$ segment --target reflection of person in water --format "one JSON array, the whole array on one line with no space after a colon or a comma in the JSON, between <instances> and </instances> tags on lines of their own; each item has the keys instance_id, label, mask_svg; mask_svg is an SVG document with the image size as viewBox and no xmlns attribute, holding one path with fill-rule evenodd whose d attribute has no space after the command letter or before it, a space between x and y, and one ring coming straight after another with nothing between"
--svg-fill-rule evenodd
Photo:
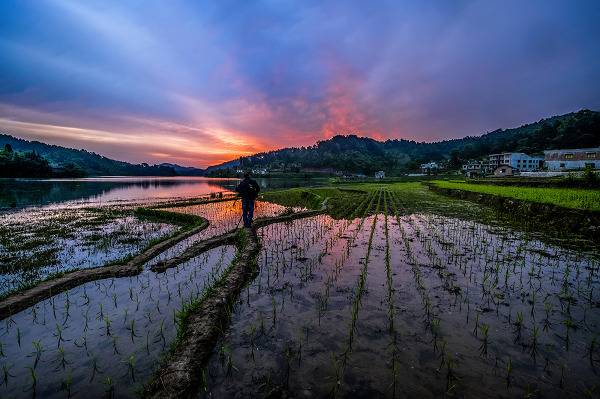
<instances>
[{"instance_id":1,"label":"reflection of person in water","mask_svg":"<svg viewBox=\"0 0 600 399\"><path fill-rule=\"evenodd\" d=\"M245 171L243 180L240 181L236 188L236 192L240 195L242 203L242 216L244 223L244 227L252 227L252 223L254 210L255 200L260 192L260 188L258 184L255 180L250 178L250 173Z\"/></svg>"}]
</instances>

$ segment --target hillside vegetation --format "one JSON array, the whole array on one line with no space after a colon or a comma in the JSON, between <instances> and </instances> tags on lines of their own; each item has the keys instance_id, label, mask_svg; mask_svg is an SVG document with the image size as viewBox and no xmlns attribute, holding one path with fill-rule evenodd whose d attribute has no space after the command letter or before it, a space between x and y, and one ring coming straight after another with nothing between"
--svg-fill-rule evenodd
<instances>
[{"instance_id":1,"label":"hillside vegetation","mask_svg":"<svg viewBox=\"0 0 600 399\"><path fill-rule=\"evenodd\" d=\"M230 175L240 168L264 168L286 172L302 172L311 169L371 174L380 169L393 176L418 169L420 164L429 161L449 161L450 169L458 169L464 160L484 157L491 153L507 151L517 151L531 154L540 153L546 149L590 147L600 146L600 112L584 110L578 112L549 118L513 129L501 129L478 136L431 143L425 143L401 139L379 141L365 137L339 135L309 147L287 148L240 158L205 169L187 168L172 164L149 165L144 163L136 165L111 159L89 151L72 149L13 137L5 134L0 134L0 146L9 145L16 152L35 154L26 157L46 160L54 175L59 174L77 176L119 175L146 176L207 175L211 176ZM48 176L49 172L42 170L36 176ZM26 175L30 170L25 167Z\"/></svg>"},{"instance_id":2,"label":"hillside vegetation","mask_svg":"<svg viewBox=\"0 0 600 399\"><path fill-rule=\"evenodd\" d=\"M24 153L35 154L35 158L41 158L49 168L60 171L58 174L74 176L81 176L85 175L94 176L166 176L189 175L201 175L204 170L193 168L187 168L172 164L157 165L137 164L114 160L92 152L67 148L55 145L51 145L36 141L28 141L5 134L0 134L0 148L8 146L16 153ZM4 172L2 177L45 177L51 175L47 168L38 169L38 165L32 169L28 168L27 173L21 172L9 174ZM28 173L37 170L39 173Z\"/></svg>"},{"instance_id":3,"label":"hillside vegetation","mask_svg":"<svg viewBox=\"0 0 600 399\"><path fill-rule=\"evenodd\" d=\"M242 167L249 168L259 167L276 168L284 167L297 171L303 168L330 168L335 170L371 174L378 170L383 170L392 174L400 173L417 169L421 163L433 160L449 160L451 167L458 168L463 160L484 157L491 153L507 151L517 151L532 154L541 152L546 149L592 147L600 145L600 112L582 110L578 112L553 117L512 129L501 129L478 136L431 143L421 143L409 140L396 140L378 141L370 138L353 135L344 136L338 135L328 140L320 141L310 147L289 148L258 154L206 169L210 173L214 173L221 169Z\"/></svg>"}]
</instances>

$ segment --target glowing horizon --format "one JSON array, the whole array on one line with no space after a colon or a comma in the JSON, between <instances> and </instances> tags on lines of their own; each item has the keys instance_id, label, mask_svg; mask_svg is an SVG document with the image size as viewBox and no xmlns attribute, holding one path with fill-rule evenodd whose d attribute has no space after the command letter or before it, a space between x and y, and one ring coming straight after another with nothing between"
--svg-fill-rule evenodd
<instances>
[{"instance_id":1,"label":"glowing horizon","mask_svg":"<svg viewBox=\"0 0 600 399\"><path fill-rule=\"evenodd\" d=\"M200 4L182 0L135 3L66 0L8 1L0 5L0 53L0 131L23 138L92 151L123 161L155 163L170 162L188 166L204 167L258 152L293 146L306 146L335 135L353 133L378 139L402 138L420 141L434 141L481 134L499 128L508 128L584 108L600 109L600 84L596 78L600 67L598 2L497 1L421 2L416 0L373 4L361 2L245 2L225 1Z\"/></svg>"}]
</instances>

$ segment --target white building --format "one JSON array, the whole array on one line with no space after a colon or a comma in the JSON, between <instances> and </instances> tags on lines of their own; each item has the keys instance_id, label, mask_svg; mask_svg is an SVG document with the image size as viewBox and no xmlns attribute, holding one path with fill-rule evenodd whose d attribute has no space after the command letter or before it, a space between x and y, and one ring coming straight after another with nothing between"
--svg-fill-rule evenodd
<instances>
[{"instance_id":1,"label":"white building","mask_svg":"<svg viewBox=\"0 0 600 399\"><path fill-rule=\"evenodd\" d=\"M439 165L437 163L432 161L427 163L421 164L421 169L438 169L439 167Z\"/></svg>"},{"instance_id":2,"label":"white building","mask_svg":"<svg viewBox=\"0 0 600 399\"><path fill-rule=\"evenodd\" d=\"M501 165L494 170L493 173L494 176L499 177L513 176L514 174L514 169L512 166L508 165Z\"/></svg>"},{"instance_id":3,"label":"white building","mask_svg":"<svg viewBox=\"0 0 600 399\"><path fill-rule=\"evenodd\" d=\"M530 156L524 153L508 152L507 153L493 154L489 155L489 164L491 169L494 170L499 166L504 165L509 165L514 169L520 171L536 171L541 169L545 158L541 156Z\"/></svg>"},{"instance_id":4,"label":"white building","mask_svg":"<svg viewBox=\"0 0 600 399\"><path fill-rule=\"evenodd\" d=\"M435 173L440 169L440 167L437 162L430 161L432 162L425 163L420 165L421 172L426 174Z\"/></svg>"},{"instance_id":5,"label":"white building","mask_svg":"<svg viewBox=\"0 0 600 399\"><path fill-rule=\"evenodd\" d=\"M468 177L473 177L487 175L493 171L490 165L489 161L469 160L466 164L462 165L462 172Z\"/></svg>"},{"instance_id":6,"label":"white building","mask_svg":"<svg viewBox=\"0 0 600 399\"><path fill-rule=\"evenodd\" d=\"M546 168L551 171L556 171L577 170L589 167L593 169L600 169L600 147L598 148L570 149L550 150L544 151Z\"/></svg>"},{"instance_id":7,"label":"white building","mask_svg":"<svg viewBox=\"0 0 600 399\"><path fill-rule=\"evenodd\" d=\"M376 172L374 177L376 178L374 179L381 179L385 178L385 172L383 171L378 171L379 172Z\"/></svg>"},{"instance_id":8,"label":"white building","mask_svg":"<svg viewBox=\"0 0 600 399\"><path fill-rule=\"evenodd\" d=\"M256 176L257 175L264 175L268 174L268 170L263 168L259 168L257 169L252 169L252 174Z\"/></svg>"}]
</instances>

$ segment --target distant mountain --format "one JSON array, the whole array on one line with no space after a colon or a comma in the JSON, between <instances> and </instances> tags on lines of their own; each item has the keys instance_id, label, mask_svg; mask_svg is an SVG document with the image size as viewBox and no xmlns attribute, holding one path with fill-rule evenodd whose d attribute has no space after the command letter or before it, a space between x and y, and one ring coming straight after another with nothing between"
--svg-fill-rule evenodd
<instances>
[{"instance_id":1,"label":"distant mountain","mask_svg":"<svg viewBox=\"0 0 600 399\"><path fill-rule=\"evenodd\" d=\"M149 165L145 163L137 164L114 160L89 151L72 149L55 145L51 145L36 141L29 141L11 136L7 134L0 134L0 149L9 144L14 152L32 152L48 161L50 167L56 170L78 170L89 176L157 176L202 175L203 169L184 167L174 164Z\"/></svg>"},{"instance_id":2,"label":"distant mountain","mask_svg":"<svg viewBox=\"0 0 600 399\"><path fill-rule=\"evenodd\" d=\"M236 159L231 161L226 162L206 168L205 173L209 173L208 174L228 169L235 169L239 167L240 167L241 163L240 159Z\"/></svg>"},{"instance_id":3,"label":"distant mountain","mask_svg":"<svg viewBox=\"0 0 600 399\"><path fill-rule=\"evenodd\" d=\"M199 168L191 167L180 166L180 165L169 163L161 163L159 166L168 168L172 168L178 175L185 176L201 176L204 174L204 170Z\"/></svg>"},{"instance_id":4,"label":"distant mountain","mask_svg":"<svg viewBox=\"0 0 600 399\"><path fill-rule=\"evenodd\" d=\"M263 167L272 170L335 170L371 174L378 170L383 170L391 174L400 173L417 169L420 164L432 160L436 161L447 160L456 168L463 160L484 157L491 153L510 151L524 152L529 154L540 153L545 149L595 147L600 146L600 112L582 110L578 112L543 119L537 122L510 129L500 129L477 136L473 136L431 143L426 143L403 139L397 140L378 141L370 138L353 135L344 136L338 135L328 140L320 141L313 146L296 148L288 148L257 154L207 168L207 174L224 174L226 169Z\"/></svg>"}]
</instances>

